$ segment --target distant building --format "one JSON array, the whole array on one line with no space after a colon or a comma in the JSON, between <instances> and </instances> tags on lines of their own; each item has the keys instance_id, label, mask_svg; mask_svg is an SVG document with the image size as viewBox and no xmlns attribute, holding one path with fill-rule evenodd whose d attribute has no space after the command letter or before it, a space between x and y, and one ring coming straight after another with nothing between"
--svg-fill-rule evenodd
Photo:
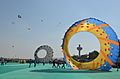
<instances>
[{"instance_id":1,"label":"distant building","mask_svg":"<svg viewBox=\"0 0 120 79\"><path fill-rule=\"evenodd\" d=\"M88 53L90 54L85 54L80 56L80 57L77 55L73 55L72 58L77 61L82 62L88 62L94 60L99 54L99 52L98 52L95 50L91 52Z\"/></svg>"},{"instance_id":2,"label":"distant building","mask_svg":"<svg viewBox=\"0 0 120 79\"><path fill-rule=\"evenodd\" d=\"M94 51L89 53L89 59L95 59L99 54L99 52L98 52L94 50Z\"/></svg>"}]
</instances>

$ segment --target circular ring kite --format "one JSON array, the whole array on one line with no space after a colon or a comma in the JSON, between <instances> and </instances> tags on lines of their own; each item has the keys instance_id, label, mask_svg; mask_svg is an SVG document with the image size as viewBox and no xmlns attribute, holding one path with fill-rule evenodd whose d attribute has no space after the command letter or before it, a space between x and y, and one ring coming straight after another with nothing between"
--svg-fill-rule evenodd
<instances>
[{"instance_id":1,"label":"circular ring kite","mask_svg":"<svg viewBox=\"0 0 120 79\"><path fill-rule=\"evenodd\" d=\"M64 36L64 37L63 41L62 46L64 56L64 60L65 59L67 64L73 69L93 69L91 70L99 69L109 71L112 67L113 64L117 61L119 52L119 44L118 39L116 34L110 26L104 22L94 18L86 18L88 19L81 20L74 23L67 31ZM73 35L79 32L83 32L84 31L89 32L95 35L98 39L100 43L100 48L99 55L93 60L89 62L79 62L75 60L70 56L68 48L69 41Z\"/></svg>"},{"instance_id":2,"label":"circular ring kite","mask_svg":"<svg viewBox=\"0 0 120 79\"><path fill-rule=\"evenodd\" d=\"M46 45L41 45L43 46L38 47L34 54L34 56L35 60L42 63L42 62L46 62L47 63L52 60L53 54L53 50L50 46ZM37 53L41 50L45 50L47 53L45 57L43 58L39 58L37 55Z\"/></svg>"}]
</instances>

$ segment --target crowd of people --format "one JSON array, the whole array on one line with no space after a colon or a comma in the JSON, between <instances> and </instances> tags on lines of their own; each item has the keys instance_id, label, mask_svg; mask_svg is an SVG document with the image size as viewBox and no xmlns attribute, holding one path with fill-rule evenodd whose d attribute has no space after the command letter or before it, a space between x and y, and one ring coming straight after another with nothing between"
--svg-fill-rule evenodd
<instances>
[{"instance_id":1,"label":"crowd of people","mask_svg":"<svg viewBox=\"0 0 120 79\"><path fill-rule=\"evenodd\" d=\"M1 65L6 65L7 63L7 62L3 57L1 60Z\"/></svg>"},{"instance_id":2,"label":"crowd of people","mask_svg":"<svg viewBox=\"0 0 120 79\"><path fill-rule=\"evenodd\" d=\"M66 64L64 60L55 59L51 61L47 64L52 64L52 68L65 68L65 64ZM7 60L6 58L2 58L1 56L0 61L1 66L3 66L7 64L8 63L15 63L24 64L23 61L23 60L18 59L20 60L11 59ZM40 62L32 59L27 59L29 60L24 60L24 62L29 64L28 68L29 66L29 68L33 65L35 68L37 64L42 63L44 67L44 65L48 63L44 62Z\"/></svg>"},{"instance_id":3,"label":"crowd of people","mask_svg":"<svg viewBox=\"0 0 120 79\"><path fill-rule=\"evenodd\" d=\"M31 60L28 61L29 65L29 69L31 67L32 63L34 63L34 67L36 67L36 60L29 59Z\"/></svg>"},{"instance_id":4,"label":"crowd of people","mask_svg":"<svg viewBox=\"0 0 120 79\"><path fill-rule=\"evenodd\" d=\"M28 66L30 69L33 63L33 67L36 67L38 65L36 64L42 63L44 67L45 65L46 64L52 64L52 68L64 68L65 70L66 62L64 60L54 59L55 60L48 62L50 63L43 62L39 62L35 60L31 59L29 59L29 61L28 59L26 63L30 64ZM1 66L3 66L7 64L8 62L6 59L2 58L0 60ZM119 63L120 61L117 61L119 62L114 65L116 66L112 66L118 69L116 70L119 71L120 65Z\"/></svg>"},{"instance_id":5,"label":"crowd of people","mask_svg":"<svg viewBox=\"0 0 120 79\"><path fill-rule=\"evenodd\" d=\"M65 63L66 65L65 61L60 60L56 59L54 61L53 59L52 65L53 63L52 68L65 68ZM61 67L61 65L62 65L62 66Z\"/></svg>"},{"instance_id":6,"label":"crowd of people","mask_svg":"<svg viewBox=\"0 0 120 79\"><path fill-rule=\"evenodd\" d=\"M65 63L66 65L65 61L55 59L55 60L49 62L49 64L52 64L52 68L65 68ZM39 62L35 60L30 59L28 62L29 64L29 69L32 65L33 64L35 68L38 63L39 65ZM41 62L43 65L43 67L46 63L45 62Z\"/></svg>"}]
</instances>

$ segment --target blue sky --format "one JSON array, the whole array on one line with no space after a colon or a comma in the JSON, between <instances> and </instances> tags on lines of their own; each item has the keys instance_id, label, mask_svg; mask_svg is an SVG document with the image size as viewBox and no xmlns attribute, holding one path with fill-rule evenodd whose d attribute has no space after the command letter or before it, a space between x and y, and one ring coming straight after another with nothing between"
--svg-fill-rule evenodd
<instances>
[{"instance_id":1,"label":"blue sky","mask_svg":"<svg viewBox=\"0 0 120 79\"><path fill-rule=\"evenodd\" d=\"M118 0L0 0L0 56L5 57L12 57L14 56L22 58L33 58L33 54L36 49L41 45L47 44L48 45L52 47L55 53L54 52L54 57L62 57L63 55L61 51L61 47L62 39L65 33L70 26L75 22L86 18L93 17L106 22L107 23L112 27L117 34L120 39L120 27L119 29L120 21L120 4L119 6L120 1ZM99 50L99 43L95 36L92 35L88 33L84 33L84 37L82 33L79 33L72 37L70 41L70 45L69 45L71 53L72 54L77 54L76 46L80 43L81 44L82 44L84 50L81 52L84 53L90 51L93 49ZM17 18L17 14L22 16L22 18ZM92 39L86 42L89 38ZM29 27L32 30L28 30ZM91 42L92 40L92 44L91 46Z\"/></svg>"}]
</instances>

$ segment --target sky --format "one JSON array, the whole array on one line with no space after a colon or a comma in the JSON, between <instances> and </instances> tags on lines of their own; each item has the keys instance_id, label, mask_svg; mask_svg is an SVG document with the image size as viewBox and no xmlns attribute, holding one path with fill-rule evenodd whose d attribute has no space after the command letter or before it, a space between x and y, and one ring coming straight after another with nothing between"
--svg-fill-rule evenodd
<instances>
[{"instance_id":1,"label":"sky","mask_svg":"<svg viewBox=\"0 0 120 79\"><path fill-rule=\"evenodd\" d=\"M7 57L30 58L34 58L34 53L37 48L42 45L49 45L54 51L54 57L63 57L63 55L61 51L61 46L63 37L65 33L70 26L77 21L87 18L91 17L96 18L105 22L109 24L116 33L120 39L120 4L119 6L120 0L0 0L0 57ZM82 54L85 53L95 50L99 51L100 47L99 41L98 40L93 34L87 33L88 32L82 33L80 32L72 37L69 44L69 50L71 55L78 54L78 52L76 48L80 43L83 48L81 52ZM39 53L39 57L41 57L45 55L45 53L41 53L44 51L40 51ZM22 18L17 17L19 14Z\"/></svg>"}]
</instances>

